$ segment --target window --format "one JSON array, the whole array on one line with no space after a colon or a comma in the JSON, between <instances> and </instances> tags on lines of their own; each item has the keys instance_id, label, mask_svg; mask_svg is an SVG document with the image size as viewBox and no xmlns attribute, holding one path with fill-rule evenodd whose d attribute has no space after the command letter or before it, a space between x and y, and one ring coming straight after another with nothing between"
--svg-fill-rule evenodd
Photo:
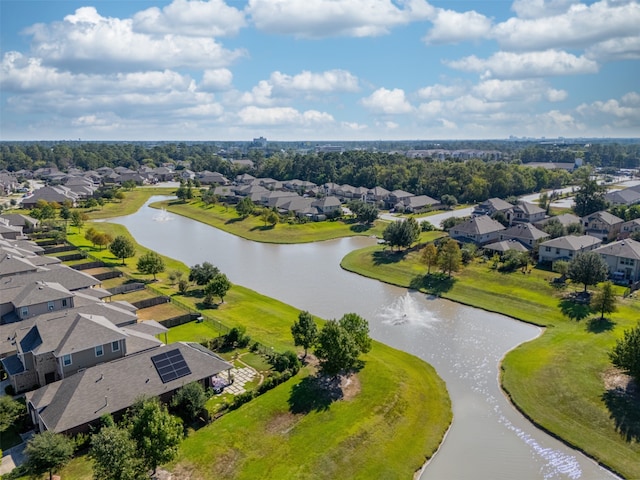
<instances>
[{"instance_id":1,"label":"window","mask_svg":"<svg viewBox=\"0 0 640 480\"><path fill-rule=\"evenodd\" d=\"M551 247L547 246L545 248L546 253L547 252L551 252Z\"/></svg>"},{"instance_id":2,"label":"window","mask_svg":"<svg viewBox=\"0 0 640 480\"><path fill-rule=\"evenodd\" d=\"M67 306L67 299L62 299L62 306L65 307Z\"/></svg>"},{"instance_id":3,"label":"window","mask_svg":"<svg viewBox=\"0 0 640 480\"><path fill-rule=\"evenodd\" d=\"M72 364L72 359L71 354L67 354L62 357L63 362L63 366L68 366Z\"/></svg>"},{"instance_id":4,"label":"window","mask_svg":"<svg viewBox=\"0 0 640 480\"><path fill-rule=\"evenodd\" d=\"M24 307L23 306L21 315L24 317L28 315L29 311L28 312L28 307Z\"/></svg>"},{"instance_id":5,"label":"window","mask_svg":"<svg viewBox=\"0 0 640 480\"><path fill-rule=\"evenodd\" d=\"M111 344L111 348L112 352L116 352L120 350L120 348L119 341L113 341Z\"/></svg>"},{"instance_id":6,"label":"window","mask_svg":"<svg viewBox=\"0 0 640 480\"><path fill-rule=\"evenodd\" d=\"M100 345L96 347L95 348L95 356L98 357L102 356L104 352L103 347L104 346Z\"/></svg>"},{"instance_id":7,"label":"window","mask_svg":"<svg viewBox=\"0 0 640 480\"><path fill-rule=\"evenodd\" d=\"M53 301L49 301L48 304L48 310L50 311L54 310L54 303Z\"/></svg>"}]
</instances>

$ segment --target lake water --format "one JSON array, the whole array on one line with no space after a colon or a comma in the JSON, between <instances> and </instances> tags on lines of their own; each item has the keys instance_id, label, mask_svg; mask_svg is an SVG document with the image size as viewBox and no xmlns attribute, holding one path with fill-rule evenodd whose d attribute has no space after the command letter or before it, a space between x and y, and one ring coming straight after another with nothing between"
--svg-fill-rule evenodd
<instances>
[{"instance_id":1,"label":"lake water","mask_svg":"<svg viewBox=\"0 0 640 480\"><path fill-rule=\"evenodd\" d=\"M347 252L376 243L374 238L357 237L309 244L287 245L262 244L245 240L192 220L152 209L146 205L133 215L109 220L126 226L139 243L158 252L191 265L208 261L219 267L231 281L327 319L340 317L345 313L354 312L368 319L372 337L391 346L410 353L432 364L446 383L451 397L455 420L439 451L423 471L421 479L610 479L617 478L585 456L537 429L512 407L501 391L498 380L500 359L511 349L540 335L541 329L502 316L391 286L344 271L338 265ZM154 196L148 203L162 199Z\"/></svg>"}]
</instances>

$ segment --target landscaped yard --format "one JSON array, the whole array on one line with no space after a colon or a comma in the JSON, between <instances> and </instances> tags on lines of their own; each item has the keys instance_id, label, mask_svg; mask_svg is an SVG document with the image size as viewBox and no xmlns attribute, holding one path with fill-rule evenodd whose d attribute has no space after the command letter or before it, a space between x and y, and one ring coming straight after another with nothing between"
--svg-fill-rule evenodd
<instances>
[{"instance_id":1,"label":"landscaped yard","mask_svg":"<svg viewBox=\"0 0 640 480\"><path fill-rule=\"evenodd\" d=\"M581 320L570 319L572 305L564 302L562 297L568 292L583 289L581 285L568 285L563 291L552 287L550 280L557 275L547 270L535 268L529 273L502 273L492 268L491 262L477 261L465 267L451 279L437 275L426 276L426 266L420 264L418 250L404 254L386 251L379 245L349 253L342 261L343 268L367 276L398 285L427 291L455 301L497 312L548 328L539 338L521 346L507 354L502 365L502 384L518 408L539 425L627 478L640 478L640 398L617 396L609 379L616 376L608 359L608 353L626 329L634 327L640 317L640 302L632 298L619 299L619 310L604 322L594 321L591 315Z\"/></svg>"}]
</instances>

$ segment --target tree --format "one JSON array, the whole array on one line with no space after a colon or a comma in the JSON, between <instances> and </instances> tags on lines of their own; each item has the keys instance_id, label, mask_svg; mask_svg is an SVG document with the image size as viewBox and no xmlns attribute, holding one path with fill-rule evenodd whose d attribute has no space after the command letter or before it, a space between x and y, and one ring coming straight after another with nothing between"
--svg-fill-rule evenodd
<instances>
[{"instance_id":1,"label":"tree","mask_svg":"<svg viewBox=\"0 0 640 480\"><path fill-rule=\"evenodd\" d=\"M279 221L279 216L276 211L271 210L268 215L267 217L267 221L273 228Z\"/></svg>"},{"instance_id":2,"label":"tree","mask_svg":"<svg viewBox=\"0 0 640 480\"><path fill-rule=\"evenodd\" d=\"M0 434L6 430L16 422L16 420L26 412L26 406L15 400L10 395L0 395Z\"/></svg>"},{"instance_id":3,"label":"tree","mask_svg":"<svg viewBox=\"0 0 640 480\"><path fill-rule=\"evenodd\" d=\"M347 206L351 212L353 212L356 218L359 223L370 224L374 222L377 219L379 212L378 208L375 205L366 203L360 200L355 200L350 202L349 202Z\"/></svg>"},{"instance_id":4,"label":"tree","mask_svg":"<svg viewBox=\"0 0 640 480\"><path fill-rule=\"evenodd\" d=\"M602 284L600 288L593 297L590 302L590 307L601 314L600 320L604 320L604 313L612 313L616 311L616 299L612 284L609 280Z\"/></svg>"},{"instance_id":5,"label":"tree","mask_svg":"<svg viewBox=\"0 0 640 480\"><path fill-rule=\"evenodd\" d=\"M137 266L138 270L142 273L147 274L152 274L155 282L156 279L156 274L163 272L165 269L165 265L163 260L161 256L157 253L153 251L149 251L143 255L138 259Z\"/></svg>"},{"instance_id":6,"label":"tree","mask_svg":"<svg viewBox=\"0 0 640 480\"><path fill-rule=\"evenodd\" d=\"M96 243L95 241L95 237L98 233L94 227L89 227L86 231L84 237L87 240L91 242L94 248L95 248Z\"/></svg>"},{"instance_id":7,"label":"tree","mask_svg":"<svg viewBox=\"0 0 640 480\"><path fill-rule=\"evenodd\" d=\"M180 294L185 295L187 292L189 288L189 282L185 279L179 279L178 282L178 290Z\"/></svg>"},{"instance_id":8,"label":"tree","mask_svg":"<svg viewBox=\"0 0 640 480\"><path fill-rule=\"evenodd\" d=\"M306 311L301 311L298 317L298 321L291 326L291 331L294 341L294 345L299 346L303 346L304 350L304 356L306 359L307 353L309 348L314 345L318 337L318 333L317 326L310 313Z\"/></svg>"},{"instance_id":9,"label":"tree","mask_svg":"<svg viewBox=\"0 0 640 480\"><path fill-rule=\"evenodd\" d=\"M243 218L245 218L252 214L255 208L255 205L249 197L245 197L240 200L236 206L236 210L239 215Z\"/></svg>"},{"instance_id":10,"label":"tree","mask_svg":"<svg viewBox=\"0 0 640 480\"><path fill-rule=\"evenodd\" d=\"M25 467L29 474L36 476L48 472L50 480L53 478L53 471L62 467L69 462L73 454L74 448L72 440L65 436L51 431L44 431L44 432L33 436L27 443L25 449L26 458Z\"/></svg>"},{"instance_id":11,"label":"tree","mask_svg":"<svg viewBox=\"0 0 640 480\"><path fill-rule=\"evenodd\" d=\"M91 437L91 447L89 455L93 462L93 480L142 480L149 477L142 460L138 455L136 442L131 437L129 431L114 425L104 426Z\"/></svg>"},{"instance_id":12,"label":"tree","mask_svg":"<svg viewBox=\"0 0 640 480\"><path fill-rule=\"evenodd\" d=\"M99 246L102 251L103 247L108 245L113 241L113 237L109 234L104 232L97 232L92 239L94 243L95 244Z\"/></svg>"},{"instance_id":13,"label":"tree","mask_svg":"<svg viewBox=\"0 0 640 480\"><path fill-rule=\"evenodd\" d=\"M447 194L445 194L441 196L440 200L442 205L444 205L447 209L451 209L455 207L458 203L458 202L455 196Z\"/></svg>"},{"instance_id":14,"label":"tree","mask_svg":"<svg viewBox=\"0 0 640 480\"><path fill-rule=\"evenodd\" d=\"M589 285L594 285L606 279L608 272L608 267L606 263L598 253L591 252L581 253L576 255L569 263L567 275L569 279L576 283L582 283L584 286L584 293Z\"/></svg>"},{"instance_id":15,"label":"tree","mask_svg":"<svg viewBox=\"0 0 640 480\"><path fill-rule=\"evenodd\" d=\"M343 315L343 316L339 321L340 326L345 329L354 340L360 352L365 353L369 352L371 348L371 339L369 335L369 326L367 320L360 316L354 313L348 313Z\"/></svg>"},{"instance_id":16,"label":"tree","mask_svg":"<svg viewBox=\"0 0 640 480\"><path fill-rule=\"evenodd\" d=\"M174 459L178 452L178 448L183 436L183 429L181 420L169 414L167 410L157 399L144 401L133 409L133 414L131 424L131 436L136 443L139 453L142 457L145 466L155 473L158 466Z\"/></svg>"},{"instance_id":17,"label":"tree","mask_svg":"<svg viewBox=\"0 0 640 480\"><path fill-rule=\"evenodd\" d=\"M383 232L383 238L387 244L393 247L408 247L418 239L420 234L420 227L414 218L409 218L405 220L390 223Z\"/></svg>"},{"instance_id":18,"label":"tree","mask_svg":"<svg viewBox=\"0 0 640 480\"><path fill-rule=\"evenodd\" d=\"M216 275L220 273L219 269L210 263L205 261L202 265L198 264L195 265L190 268L189 276L188 278L190 282L194 282L198 285L205 285L209 283Z\"/></svg>"},{"instance_id":19,"label":"tree","mask_svg":"<svg viewBox=\"0 0 640 480\"><path fill-rule=\"evenodd\" d=\"M177 189L175 193L178 199L182 201L182 202L186 202L188 195L187 189L184 184L184 182L181 182L179 188Z\"/></svg>"},{"instance_id":20,"label":"tree","mask_svg":"<svg viewBox=\"0 0 640 480\"><path fill-rule=\"evenodd\" d=\"M218 296L223 304L224 302L224 297L228 291L231 287L231 283L228 279L226 275L222 273L219 273L212 278L212 279L206 286L204 290L205 295L208 297Z\"/></svg>"},{"instance_id":21,"label":"tree","mask_svg":"<svg viewBox=\"0 0 640 480\"><path fill-rule=\"evenodd\" d=\"M458 242L452 239L449 239L442 244L439 255L438 263L442 271L450 277L452 272L456 272L460 269L462 258L462 254L459 247Z\"/></svg>"},{"instance_id":22,"label":"tree","mask_svg":"<svg viewBox=\"0 0 640 480\"><path fill-rule=\"evenodd\" d=\"M546 223L543 228L544 232L550 235L552 239L560 237L566 235L566 230L560 221L556 218L551 218Z\"/></svg>"},{"instance_id":23,"label":"tree","mask_svg":"<svg viewBox=\"0 0 640 480\"><path fill-rule=\"evenodd\" d=\"M335 376L341 372L353 369L358 365L360 354L368 352L371 347L371 341L369 334L368 322L356 314L350 313L344 315L339 321L331 320L326 323L318 335L315 352L321 363L321 369L325 374Z\"/></svg>"},{"instance_id":24,"label":"tree","mask_svg":"<svg viewBox=\"0 0 640 480\"><path fill-rule=\"evenodd\" d=\"M623 370L638 382L640 382L640 324L632 329L625 331L622 339L618 340L613 350L609 353L609 357L615 366Z\"/></svg>"},{"instance_id":25,"label":"tree","mask_svg":"<svg viewBox=\"0 0 640 480\"><path fill-rule=\"evenodd\" d=\"M200 382L191 382L178 389L171 401L171 406L176 408L183 420L190 422L195 420L203 410L208 399L204 388Z\"/></svg>"},{"instance_id":26,"label":"tree","mask_svg":"<svg viewBox=\"0 0 640 480\"><path fill-rule=\"evenodd\" d=\"M88 219L88 216L84 213L83 213L78 210L73 210L71 213L70 217L70 221L71 225L77 228L78 228L78 233L80 230Z\"/></svg>"},{"instance_id":27,"label":"tree","mask_svg":"<svg viewBox=\"0 0 640 480\"><path fill-rule=\"evenodd\" d=\"M337 376L341 371L353 368L356 364L359 354L359 350L355 342L345 329L341 327L336 320L330 320L324 325L319 334L315 354L320 359L322 371L328 375Z\"/></svg>"},{"instance_id":28,"label":"tree","mask_svg":"<svg viewBox=\"0 0 640 480\"><path fill-rule=\"evenodd\" d=\"M607 204L605 196L607 190L605 185L599 185L596 180L591 178L588 172L584 177L574 198L574 211L578 216L583 217L598 211L606 209Z\"/></svg>"},{"instance_id":29,"label":"tree","mask_svg":"<svg viewBox=\"0 0 640 480\"><path fill-rule=\"evenodd\" d=\"M135 246L127 237L123 236L117 236L111 243L109 247L110 252L117 258L122 259L122 265L125 265L125 259L135 256Z\"/></svg>"}]
</instances>

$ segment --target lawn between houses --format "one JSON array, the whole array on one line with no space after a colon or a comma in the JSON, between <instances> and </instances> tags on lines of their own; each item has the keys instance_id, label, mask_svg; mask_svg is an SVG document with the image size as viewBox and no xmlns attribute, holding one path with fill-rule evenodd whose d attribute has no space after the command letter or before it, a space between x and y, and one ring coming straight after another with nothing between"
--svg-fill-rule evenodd
<instances>
[{"instance_id":1,"label":"lawn between houses","mask_svg":"<svg viewBox=\"0 0 640 480\"><path fill-rule=\"evenodd\" d=\"M452 420L451 405L445 385L432 367L420 359L374 341L372 351L363 357L367 365L358 374L359 392L350 399L328 403L319 402L310 387L308 368L297 376L211 424L190 433L181 446L179 458L168 467L178 473L187 473L191 478L267 478L280 479L308 477L319 478L364 478L409 479L437 449ZM170 341L197 341L219 335L218 322L228 327L244 326L252 339L280 351L294 348L289 327L297 318L299 310L235 284L218 308L202 309L205 322L185 324L169 330ZM138 280L151 278L136 271L137 258L149 250L136 244L136 257L127 259L125 267L107 250L94 249L84 237L84 229L77 234L75 227L67 239L73 244ZM179 269L188 275L188 266L164 256L166 271L158 276L159 281L150 285L154 290L175 297L187 308L196 309L197 298L179 295L175 287L169 284L168 272ZM60 473L64 479L90 479L87 457L78 457ZM125 227L115 224L99 223L87 225L112 235L129 235Z\"/></svg>"},{"instance_id":2,"label":"lawn between houses","mask_svg":"<svg viewBox=\"0 0 640 480\"><path fill-rule=\"evenodd\" d=\"M626 478L640 478L640 401L613 394L617 376L608 359L608 353L626 329L634 327L640 317L640 305L637 300L619 298L618 311L610 316L610 320L601 324L590 320L595 314L577 322L563 315L560 306L563 294L574 289L581 290L581 285L568 286L566 290L556 290L548 280L558 275L536 267L527 275L520 272L502 273L491 268L491 262L478 261L465 267L450 280L445 278L440 281L426 279L426 267L420 264L418 249L401 253L392 253L379 245L348 253L340 265L347 270L392 284L433 293L447 299L507 315L517 319L547 327L541 336L510 351L502 362L501 384L514 404L536 424Z\"/></svg>"}]
</instances>

